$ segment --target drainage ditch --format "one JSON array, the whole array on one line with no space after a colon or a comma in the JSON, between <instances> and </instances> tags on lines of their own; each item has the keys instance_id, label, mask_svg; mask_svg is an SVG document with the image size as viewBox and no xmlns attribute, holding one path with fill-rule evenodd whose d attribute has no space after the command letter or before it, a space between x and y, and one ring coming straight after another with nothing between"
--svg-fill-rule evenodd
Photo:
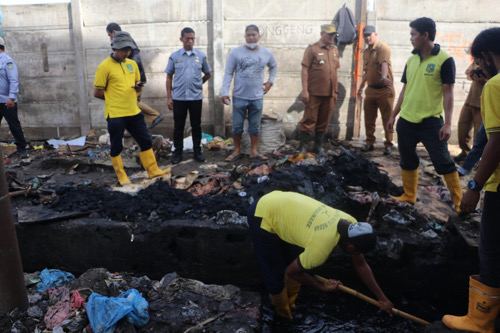
<instances>
[{"instance_id":1,"label":"drainage ditch","mask_svg":"<svg viewBox=\"0 0 500 333\"><path fill-rule=\"evenodd\" d=\"M133 196L100 188L80 187L61 187L56 190L57 199L38 209L46 215L68 214L79 218L60 218L48 223L18 223L16 226L25 272L39 271L47 267L61 269L78 275L96 267L104 267L110 271L127 272L159 280L166 274L174 272L185 278L191 278L211 284L235 285L246 291L256 291L265 296L253 253L250 236L240 218L217 217L217 212L228 211L243 217L253 199L275 190L300 192L350 214L362 221L368 220L374 225L379 241L376 249L366 256L379 284L397 308L432 322L439 320L444 313L465 313L467 301L467 276L478 272L477 248L468 245L455 225L459 218L452 215L447 222L430 220L407 205L398 204L386 197L401 194L401 189L393 184L389 177L363 156L345 151L335 156L320 160L318 165L279 166L263 180L261 175L242 175L236 170L215 182L214 189L201 196L193 196L187 191L174 188L163 182L157 182ZM373 307L349 296L338 293L328 295L304 288L299 298L292 322L276 320L267 298L262 296L262 332L386 332L390 331L419 332L423 327L399 318L390 318ZM336 249L330 259L314 273L338 279L348 286L370 295L354 273L349 257ZM244 189L231 190L231 183L238 177Z\"/></svg>"}]
</instances>

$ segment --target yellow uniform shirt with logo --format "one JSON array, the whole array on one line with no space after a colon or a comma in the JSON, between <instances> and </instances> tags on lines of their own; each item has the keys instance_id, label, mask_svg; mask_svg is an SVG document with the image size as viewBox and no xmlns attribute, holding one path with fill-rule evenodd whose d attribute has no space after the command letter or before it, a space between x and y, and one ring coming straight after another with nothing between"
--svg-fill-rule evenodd
<instances>
[{"instance_id":1,"label":"yellow uniform shirt with logo","mask_svg":"<svg viewBox=\"0 0 500 333\"><path fill-rule=\"evenodd\" d=\"M109 57L98 66L95 76L94 88L104 90L105 104L105 118L114 118L138 115L141 111L137 105L137 95L135 89L131 88L140 80L140 73L136 62L127 58L122 62L118 62L111 57Z\"/></svg>"},{"instance_id":2,"label":"yellow uniform shirt with logo","mask_svg":"<svg viewBox=\"0 0 500 333\"><path fill-rule=\"evenodd\" d=\"M481 98L481 111L484 125L488 138L490 133L495 133L500 132L500 74L498 74L492 78L485 84ZM484 189L491 192L497 192L497 189L500 183L500 164L485 184Z\"/></svg>"},{"instance_id":3,"label":"yellow uniform shirt with logo","mask_svg":"<svg viewBox=\"0 0 500 333\"><path fill-rule=\"evenodd\" d=\"M290 192L273 191L260 199L256 207L255 216L262 217L261 228L271 233L277 234L283 241L304 248L304 252L300 254L299 258L300 264L304 269L311 269L319 266L326 261L340 239L340 235L337 230L337 225L340 219L343 219L353 223L357 222L355 218L341 211L330 207L316 200L302 194Z\"/></svg>"},{"instance_id":4,"label":"yellow uniform shirt with logo","mask_svg":"<svg viewBox=\"0 0 500 333\"><path fill-rule=\"evenodd\" d=\"M406 86L403 103L402 103L400 116L406 120L413 123L421 123L425 118L434 117L438 118L442 116L444 112L443 97L443 83L454 83L454 71L450 78L450 82L443 82L441 73L443 63L451 57L447 52L435 47L432 53L424 59L420 59L420 55L416 54L409 58L406 65Z\"/></svg>"}]
</instances>

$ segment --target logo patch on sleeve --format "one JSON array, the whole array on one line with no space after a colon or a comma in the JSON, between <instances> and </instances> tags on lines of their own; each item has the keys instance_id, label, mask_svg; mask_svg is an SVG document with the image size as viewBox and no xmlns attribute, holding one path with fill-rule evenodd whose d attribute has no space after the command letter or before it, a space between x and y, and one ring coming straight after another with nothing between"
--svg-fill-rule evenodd
<instances>
[{"instance_id":1,"label":"logo patch on sleeve","mask_svg":"<svg viewBox=\"0 0 500 333\"><path fill-rule=\"evenodd\" d=\"M14 68L14 66L12 62L9 62L8 64L7 62L7 66L9 70L13 70Z\"/></svg>"}]
</instances>

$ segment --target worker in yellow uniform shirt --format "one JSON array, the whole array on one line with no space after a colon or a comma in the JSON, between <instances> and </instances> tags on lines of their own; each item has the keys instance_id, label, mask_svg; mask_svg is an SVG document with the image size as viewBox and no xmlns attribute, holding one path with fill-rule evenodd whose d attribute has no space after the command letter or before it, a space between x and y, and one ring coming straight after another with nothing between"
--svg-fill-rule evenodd
<instances>
[{"instance_id":1,"label":"worker in yellow uniform shirt","mask_svg":"<svg viewBox=\"0 0 500 333\"><path fill-rule=\"evenodd\" d=\"M456 330L464 330L476 332L495 332L495 322L500 312L500 225L499 221L500 211L500 72L500 28L494 27L483 31L475 38L471 48L471 53L475 61L484 73L491 78L484 86L481 98L481 113L488 140L483 152L477 172L468 184L468 189L463 196L460 207L463 212L474 212L480 198L480 192L484 188L485 192L480 227L479 253L480 267L480 274L469 277L469 303L467 316L460 316L445 315L442 320L447 327Z\"/></svg>"},{"instance_id":2,"label":"worker in yellow uniform shirt","mask_svg":"<svg viewBox=\"0 0 500 333\"><path fill-rule=\"evenodd\" d=\"M122 142L125 128L131 134L138 144L141 150L139 154L142 163L150 178L160 176L170 172L170 169L164 170L159 169L152 147L152 141L144 120L144 116L138 106L136 93L142 89L139 70L136 62L127 58L134 46L133 40L128 32L118 31L114 35L112 48L114 52L99 65L96 71L94 85L94 97L105 101L105 117L107 122L111 145L110 150L111 161L119 182L122 186L131 183L124 169L121 153L123 146Z\"/></svg>"},{"instance_id":3,"label":"worker in yellow uniform shirt","mask_svg":"<svg viewBox=\"0 0 500 333\"><path fill-rule=\"evenodd\" d=\"M383 310L390 314L393 306L377 283L370 267L365 260L363 253L371 250L375 247L376 239L370 223L358 222L351 216L304 195L292 192L273 191L257 200L249 207L248 218L249 228L253 242L255 255L266 287L271 296L272 302L278 314L285 318L292 318L291 309L295 308L295 302L302 284L308 285L325 292L335 291L341 281L329 280L333 285L326 285L319 282L310 275L308 271L323 264L337 245L341 247L343 251L351 255L354 268L361 279L383 305ZM297 257L297 248L304 249Z\"/></svg>"}]
</instances>

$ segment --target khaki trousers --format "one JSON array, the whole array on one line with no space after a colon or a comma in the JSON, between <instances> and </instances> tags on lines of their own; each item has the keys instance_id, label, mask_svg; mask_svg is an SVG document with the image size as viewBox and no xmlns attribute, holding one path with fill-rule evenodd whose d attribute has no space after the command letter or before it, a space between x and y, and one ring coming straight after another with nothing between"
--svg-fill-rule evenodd
<instances>
[{"instance_id":1,"label":"khaki trousers","mask_svg":"<svg viewBox=\"0 0 500 333\"><path fill-rule=\"evenodd\" d=\"M460 113L458 124L458 140L459 146L464 154L468 154L471 149L469 144L471 139L470 133L472 128L474 128L474 139L482 123L482 120L480 108L472 106L466 103L463 106Z\"/></svg>"},{"instance_id":2,"label":"khaki trousers","mask_svg":"<svg viewBox=\"0 0 500 333\"><path fill-rule=\"evenodd\" d=\"M324 133L328 132L328 126L333 115L335 103L336 99L332 96L316 96L310 95L309 101L305 107L305 109L303 117L299 124L299 130L306 133L311 134L314 129L316 133Z\"/></svg>"},{"instance_id":3,"label":"khaki trousers","mask_svg":"<svg viewBox=\"0 0 500 333\"><path fill-rule=\"evenodd\" d=\"M366 145L373 145L376 139L375 135L376 127L377 112L378 108L380 111L384 128L385 137L384 146L387 147L392 147L393 133L387 131L386 126L392 112L394 100L394 90L384 88L378 89L367 87L365 91L364 108L364 115L366 138Z\"/></svg>"},{"instance_id":4,"label":"khaki trousers","mask_svg":"<svg viewBox=\"0 0 500 333\"><path fill-rule=\"evenodd\" d=\"M157 118L160 114L158 111L140 101L142 93L142 91L138 92L137 93L137 104L139 108L140 108L144 115L144 118L147 123L151 124L153 120Z\"/></svg>"}]
</instances>

